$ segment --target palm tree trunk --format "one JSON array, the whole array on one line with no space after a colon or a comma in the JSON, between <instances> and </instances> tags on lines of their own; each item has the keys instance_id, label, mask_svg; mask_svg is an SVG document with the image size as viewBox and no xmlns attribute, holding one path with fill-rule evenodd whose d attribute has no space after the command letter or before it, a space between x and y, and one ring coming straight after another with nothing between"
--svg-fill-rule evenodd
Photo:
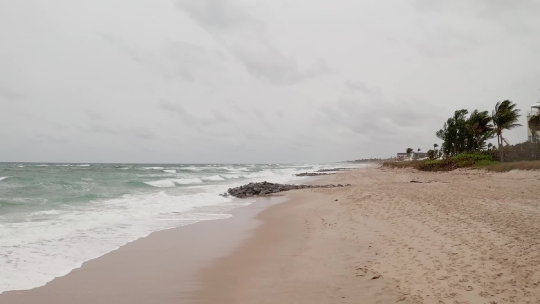
<instances>
[{"instance_id":1,"label":"palm tree trunk","mask_svg":"<svg viewBox=\"0 0 540 304\"><path fill-rule=\"evenodd\" d=\"M498 134L498 144L500 159L501 162L503 162L503 158L502 143L502 134Z\"/></svg>"}]
</instances>

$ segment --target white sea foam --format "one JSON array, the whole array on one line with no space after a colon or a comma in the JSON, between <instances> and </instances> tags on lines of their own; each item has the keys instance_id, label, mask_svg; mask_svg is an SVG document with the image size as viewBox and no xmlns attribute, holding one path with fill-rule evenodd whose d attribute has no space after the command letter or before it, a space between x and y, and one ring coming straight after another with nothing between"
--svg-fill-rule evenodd
<instances>
[{"instance_id":1,"label":"white sea foam","mask_svg":"<svg viewBox=\"0 0 540 304\"><path fill-rule=\"evenodd\" d=\"M123 170L127 170L132 168L130 167L121 167L117 169Z\"/></svg>"},{"instance_id":2,"label":"white sea foam","mask_svg":"<svg viewBox=\"0 0 540 304\"><path fill-rule=\"evenodd\" d=\"M50 166L45 164L42 164L38 165L34 165L37 167L46 167Z\"/></svg>"},{"instance_id":3,"label":"white sea foam","mask_svg":"<svg viewBox=\"0 0 540 304\"><path fill-rule=\"evenodd\" d=\"M55 215L60 213L60 211L58 210L45 210L47 211L42 211L34 212L30 214L29 213L29 217L33 217L47 215Z\"/></svg>"},{"instance_id":4,"label":"white sea foam","mask_svg":"<svg viewBox=\"0 0 540 304\"><path fill-rule=\"evenodd\" d=\"M103 255L127 243L154 232L206 220L224 219L231 215L221 213L238 206L230 199L221 197L213 193L201 193L189 195L172 196L164 192L141 195L128 195L115 199L98 202L84 206L68 206L63 210L55 210L34 212L30 216L34 221L18 222L6 220L7 215L0 216L0 241L2 248L2 255L0 255L0 268L2 272L0 279L0 293L9 290L24 290L42 286L56 277L65 275L72 270L81 266L83 262Z\"/></svg>"},{"instance_id":5,"label":"white sea foam","mask_svg":"<svg viewBox=\"0 0 540 304\"><path fill-rule=\"evenodd\" d=\"M176 170L168 169L167 170L163 170L163 172L168 173L176 173L177 171Z\"/></svg>"},{"instance_id":6,"label":"white sea foam","mask_svg":"<svg viewBox=\"0 0 540 304\"><path fill-rule=\"evenodd\" d=\"M0 181L2 181L8 178L13 177L11 176L6 176L4 177L0 177Z\"/></svg>"},{"instance_id":7,"label":"white sea foam","mask_svg":"<svg viewBox=\"0 0 540 304\"><path fill-rule=\"evenodd\" d=\"M214 176L204 177L200 178L203 180L210 181L221 181L225 180L224 178L219 175L212 175Z\"/></svg>"},{"instance_id":8,"label":"white sea foam","mask_svg":"<svg viewBox=\"0 0 540 304\"><path fill-rule=\"evenodd\" d=\"M91 178L81 178L81 180L88 181L93 181L93 179Z\"/></svg>"},{"instance_id":9,"label":"white sea foam","mask_svg":"<svg viewBox=\"0 0 540 304\"><path fill-rule=\"evenodd\" d=\"M248 178L256 178L267 177L271 177L277 175L271 170L262 170L264 171L250 173L248 174L244 174L243 177Z\"/></svg>"},{"instance_id":10,"label":"white sea foam","mask_svg":"<svg viewBox=\"0 0 540 304\"><path fill-rule=\"evenodd\" d=\"M136 171L122 172L121 176L133 174L133 180L144 180L150 187L135 189L138 193L107 200L94 200L84 203L58 205L55 210L43 210L26 213L9 213L0 215L0 270L0 293L7 290L23 290L41 286L55 277L61 276L80 266L83 262L100 256L136 239L147 235L152 232L206 220L221 219L230 216L224 212L240 205L247 205L251 201L240 201L217 196L228 188L251 182L265 181L274 182L291 182L303 179L292 175L299 172L296 168L267 168L257 172L258 165L250 168L219 165L212 167L179 166L177 167L145 167L149 170L161 170L163 171ZM217 181L219 176L221 183L202 181L203 175L196 172L209 172L207 177ZM170 174L162 170L177 170L172 179ZM48 204L40 204L40 208L47 208ZM132 167L126 165L123 169L127 170ZM17 215L21 215L19 219L11 218ZM194 172L185 172L180 170L189 170ZM97 182L101 179L93 177Z\"/></svg>"},{"instance_id":11,"label":"white sea foam","mask_svg":"<svg viewBox=\"0 0 540 304\"><path fill-rule=\"evenodd\" d=\"M80 167L90 167L90 165L88 164L83 164L79 165L76 166Z\"/></svg>"},{"instance_id":12,"label":"white sea foam","mask_svg":"<svg viewBox=\"0 0 540 304\"><path fill-rule=\"evenodd\" d=\"M199 167L189 166L191 167L180 167L180 169L192 171L201 171L204 169Z\"/></svg>"},{"instance_id":13,"label":"white sea foam","mask_svg":"<svg viewBox=\"0 0 540 304\"><path fill-rule=\"evenodd\" d=\"M240 168L236 168L226 167L224 168L228 170L228 171L235 172L247 172L251 171L249 169L244 167Z\"/></svg>"},{"instance_id":14,"label":"white sea foam","mask_svg":"<svg viewBox=\"0 0 540 304\"><path fill-rule=\"evenodd\" d=\"M197 178L181 178L179 179L171 179L174 183L182 185L195 184L199 184L204 182L201 179Z\"/></svg>"},{"instance_id":15,"label":"white sea foam","mask_svg":"<svg viewBox=\"0 0 540 304\"><path fill-rule=\"evenodd\" d=\"M67 164L63 164L61 165L55 165L58 167L68 167L72 165Z\"/></svg>"},{"instance_id":16,"label":"white sea foam","mask_svg":"<svg viewBox=\"0 0 540 304\"><path fill-rule=\"evenodd\" d=\"M169 179L164 179L166 180L162 180L143 182L146 184L155 187L162 188L175 187L176 185L174 181Z\"/></svg>"}]
</instances>

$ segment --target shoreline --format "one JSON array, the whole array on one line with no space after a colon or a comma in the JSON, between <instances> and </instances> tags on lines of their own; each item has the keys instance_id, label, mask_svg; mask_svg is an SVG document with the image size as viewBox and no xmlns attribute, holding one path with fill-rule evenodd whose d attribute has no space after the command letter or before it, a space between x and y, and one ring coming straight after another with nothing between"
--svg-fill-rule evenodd
<instances>
[{"instance_id":1,"label":"shoreline","mask_svg":"<svg viewBox=\"0 0 540 304\"><path fill-rule=\"evenodd\" d=\"M234 216L224 219L203 221L188 225L155 232L127 244L98 258L84 262L82 266L73 270L65 276L57 277L43 286L28 290L8 291L0 295L0 303L57 303L65 301L67 303L149 303L153 302L168 303L188 302L191 292L198 288L198 282L193 279L201 268L224 255L230 254L244 241L249 238L252 232L260 223L255 216L263 210L286 200L283 196L257 198L255 203L225 212Z\"/></svg>"},{"instance_id":2,"label":"shoreline","mask_svg":"<svg viewBox=\"0 0 540 304\"><path fill-rule=\"evenodd\" d=\"M540 299L540 256L538 252L540 240L540 203L539 172L492 173L460 170L442 173L422 172L412 170L368 167L325 177L310 183L351 183L352 187L336 188L315 188L291 191L267 198L259 197L252 205L230 211L234 216L227 219L204 222L154 233L93 261L42 288L0 295L1 303L206 303L210 304L227 303L448 303L537 303Z\"/></svg>"}]
</instances>

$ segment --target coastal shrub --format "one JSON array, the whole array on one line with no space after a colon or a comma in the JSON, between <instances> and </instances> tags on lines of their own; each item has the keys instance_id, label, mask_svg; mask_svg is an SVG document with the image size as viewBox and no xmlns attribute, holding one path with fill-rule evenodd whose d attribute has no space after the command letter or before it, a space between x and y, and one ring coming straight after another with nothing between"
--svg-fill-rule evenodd
<instances>
[{"instance_id":1,"label":"coastal shrub","mask_svg":"<svg viewBox=\"0 0 540 304\"><path fill-rule=\"evenodd\" d=\"M494 159L494 155L489 153L478 152L476 153L470 153L460 154L450 158L457 163L457 167L461 168L472 167L482 167L496 163Z\"/></svg>"},{"instance_id":2,"label":"coastal shrub","mask_svg":"<svg viewBox=\"0 0 540 304\"><path fill-rule=\"evenodd\" d=\"M437 160L429 160L423 161L418 165L418 169L422 171L451 171L457 168L458 168L458 166L456 162L450 158L449 159Z\"/></svg>"},{"instance_id":3,"label":"coastal shrub","mask_svg":"<svg viewBox=\"0 0 540 304\"><path fill-rule=\"evenodd\" d=\"M489 165L485 167L487 171L498 172L507 172L513 170L540 170L540 161L521 161L519 162L513 162L497 163Z\"/></svg>"},{"instance_id":4,"label":"coastal shrub","mask_svg":"<svg viewBox=\"0 0 540 304\"><path fill-rule=\"evenodd\" d=\"M414 168L423 171L451 171L460 168L481 168L498 163L494 160L496 156L495 154L487 152L476 152L474 153L466 153L457 155L449 158L438 160L409 161L395 162L385 162L383 166L395 168Z\"/></svg>"}]
</instances>

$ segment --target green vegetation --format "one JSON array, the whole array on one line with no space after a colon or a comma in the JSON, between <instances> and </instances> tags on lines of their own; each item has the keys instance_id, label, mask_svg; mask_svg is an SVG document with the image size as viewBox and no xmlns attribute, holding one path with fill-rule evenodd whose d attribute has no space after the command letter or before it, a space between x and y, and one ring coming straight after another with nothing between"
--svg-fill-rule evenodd
<instances>
[{"instance_id":1,"label":"green vegetation","mask_svg":"<svg viewBox=\"0 0 540 304\"><path fill-rule=\"evenodd\" d=\"M491 114L487 111L474 110L470 113L465 109L455 111L452 117L448 118L441 129L436 132L436 136L443 141L438 150L439 145L435 143L432 149L427 151L427 159L419 161L389 162L384 163L384 166L396 168L413 168L424 171L448 171L460 168L484 168L491 171L507 171L515 169L521 169L525 170L540 169L540 161L534 161L540 159L540 136L536 133L540 131L540 114L531 116L528 121L528 125L534 135L531 142L510 145L503 135L504 131L521 126L518 122L520 115L515 103L509 100L504 100L496 104ZM497 147L486 141L497 137ZM407 148L407 156L413 152L413 148ZM499 161L514 162L510 164L499 163Z\"/></svg>"},{"instance_id":2,"label":"green vegetation","mask_svg":"<svg viewBox=\"0 0 540 304\"><path fill-rule=\"evenodd\" d=\"M518 120L521 115L519 113L520 109L515 109L516 105L509 100L505 100L502 102L497 102L494 110L492 113L492 118L494 125L494 130L498 140L498 144L500 160L502 163L503 159L503 142L507 142L502 135L502 131L512 129L522 125L517 123Z\"/></svg>"},{"instance_id":3,"label":"green vegetation","mask_svg":"<svg viewBox=\"0 0 540 304\"><path fill-rule=\"evenodd\" d=\"M495 154L488 152L475 152L473 153L466 153L438 160L407 161L405 162L384 162L382 166L394 168L412 168L424 171L450 171L459 168L483 168L499 163L494 160Z\"/></svg>"}]
</instances>

